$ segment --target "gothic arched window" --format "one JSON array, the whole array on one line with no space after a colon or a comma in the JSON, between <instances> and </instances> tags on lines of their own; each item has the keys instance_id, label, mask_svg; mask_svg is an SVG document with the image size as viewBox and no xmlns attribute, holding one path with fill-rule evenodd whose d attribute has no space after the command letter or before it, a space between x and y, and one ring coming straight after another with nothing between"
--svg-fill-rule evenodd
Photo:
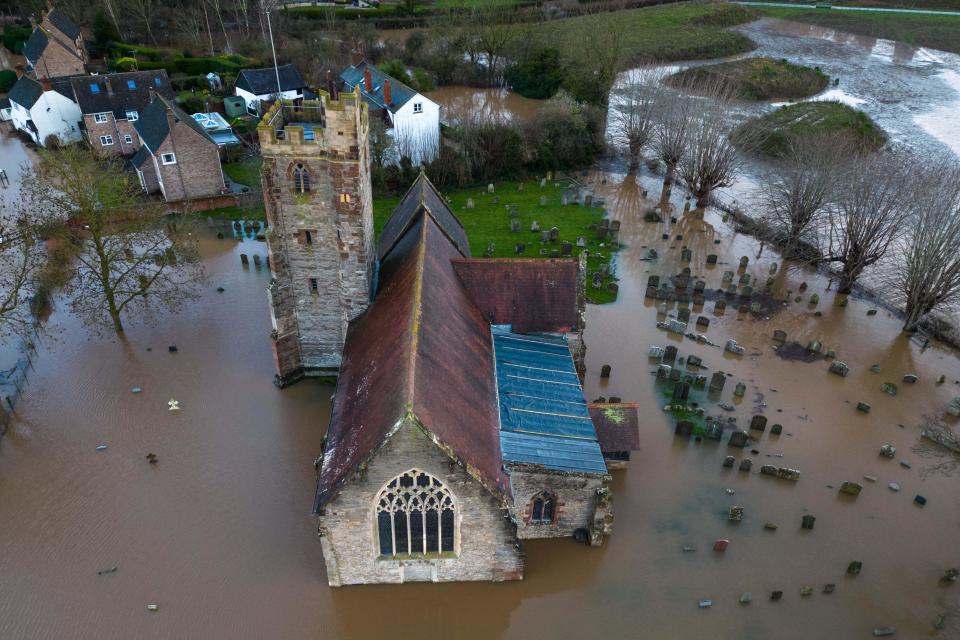
<instances>
[{"instance_id":1,"label":"gothic arched window","mask_svg":"<svg viewBox=\"0 0 960 640\"><path fill-rule=\"evenodd\" d=\"M294 189L296 193L310 193L310 175L308 170L302 163L298 163L293 170L293 177Z\"/></svg>"},{"instance_id":2,"label":"gothic arched window","mask_svg":"<svg viewBox=\"0 0 960 640\"><path fill-rule=\"evenodd\" d=\"M530 524L553 524L556 512L556 496L547 492L542 492L534 497L531 504L531 513Z\"/></svg>"},{"instance_id":3,"label":"gothic arched window","mask_svg":"<svg viewBox=\"0 0 960 640\"><path fill-rule=\"evenodd\" d=\"M391 480L380 492L376 501L376 515L380 557L392 557L402 555L422 555L454 551L455 528L456 524L454 499L449 490L437 479L425 472L413 469Z\"/></svg>"}]
</instances>

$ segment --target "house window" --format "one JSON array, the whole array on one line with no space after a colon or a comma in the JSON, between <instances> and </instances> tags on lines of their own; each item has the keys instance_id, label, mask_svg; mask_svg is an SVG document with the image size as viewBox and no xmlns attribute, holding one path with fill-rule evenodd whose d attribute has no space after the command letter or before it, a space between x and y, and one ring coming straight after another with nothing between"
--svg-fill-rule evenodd
<instances>
[{"instance_id":1,"label":"house window","mask_svg":"<svg viewBox=\"0 0 960 640\"><path fill-rule=\"evenodd\" d=\"M114 144L113 137L110 135L100 136L100 142L102 146L109 146Z\"/></svg>"},{"instance_id":2,"label":"house window","mask_svg":"<svg viewBox=\"0 0 960 640\"><path fill-rule=\"evenodd\" d=\"M293 173L294 189L296 193L310 193L310 176L309 172L302 163L298 163L294 169Z\"/></svg>"},{"instance_id":3,"label":"house window","mask_svg":"<svg viewBox=\"0 0 960 640\"><path fill-rule=\"evenodd\" d=\"M423 109L423 105L419 102L415 102L413 105L413 112L416 113L422 113Z\"/></svg>"},{"instance_id":4,"label":"house window","mask_svg":"<svg viewBox=\"0 0 960 640\"><path fill-rule=\"evenodd\" d=\"M159 77L155 77L154 79L154 83L156 87L160 87L162 83L161 82L161 78Z\"/></svg>"},{"instance_id":5,"label":"house window","mask_svg":"<svg viewBox=\"0 0 960 640\"><path fill-rule=\"evenodd\" d=\"M162 164L167 165L175 164L176 162L175 154L171 153L165 153L161 155L161 160Z\"/></svg>"},{"instance_id":6,"label":"house window","mask_svg":"<svg viewBox=\"0 0 960 640\"><path fill-rule=\"evenodd\" d=\"M136 90L136 85L135 81L131 79L132 80L127 80L127 85L128 89L132 90Z\"/></svg>"},{"instance_id":7,"label":"house window","mask_svg":"<svg viewBox=\"0 0 960 640\"><path fill-rule=\"evenodd\" d=\"M404 473L390 481L379 493L376 500L376 515L380 557L387 558L399 556L436 554L454 551L456 521L454 497L438 479L424 472L414 469Z\"/></svg>"},{"instance_id":8,"label":"house window","mask_svg":"<svg viewBox=\"0 0 960 640\"><path fill-rule=\"evenodd\" d=\"M139 120L138 119L138 112L136 111L127 111L126 114L126 119L131 122Z\"/></svg>"},{"instance_id":9,"label":"house window","mask_svg":"<svg viewBox=\"0 0 960 640\"><path fill-rule=\"evenodd\" d=\"M133 139L131 135L127 134L128 135L124 135L124 143L127 144L131 144L133 143Z\"/></svg>"},{"instance_id":10,"label":"house window","mask_svg":"<svg viewBox=\"0 0 960 640\"><path fill-rule=\"evenodd\" d=\"M351 198L350 194L346 193L342 193L341 195L340 193L340 202L343 203L351 203Z\"/></svg>"},{"instance_id":11,"label":"house window","mask_svg":"<svg viewBox=\"0 0 960 640\"><path fill-rule=\"evenodd\" d=\"M315 295L318 294L318 278L309 278L309 287L310 293Z\"/></svg>"},{"instance_id":12,"label":"house window","mask_svg":"<svg viewBox=\"0 0 960 640\"><path fill-rule=\"evenodd\" d=\"M108 113L95 113L94 118L96 123L104 123L108 122Z\"/></svg>"},{"instance_id":13,"label":"house window","mask_svg":"<svg viewBox=\"0 0 960 640\"><path fill-rule=\"evenodd\" d=\"M556 500L555 496L547 492L542 492L534 497L531 504L531 513L530 524L536 525L545 524L554 524L556 508Z\"/></svg>"},{"instance_id":14,"label":"house window","mask_svg":"<svg viewBox=\"0 0 960 640\"><path fill-rule=\"evenodd\" d=\"M100 88L98 84L94 83L90 83L89 86L90 91L92 94L96 94L100 93Z\"/></svg>"}]
</instances>

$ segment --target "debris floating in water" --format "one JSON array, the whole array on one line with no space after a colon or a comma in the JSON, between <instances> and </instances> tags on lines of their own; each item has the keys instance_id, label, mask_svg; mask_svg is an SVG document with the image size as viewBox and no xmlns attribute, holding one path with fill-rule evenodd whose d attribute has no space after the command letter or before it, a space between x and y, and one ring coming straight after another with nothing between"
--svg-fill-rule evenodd
<instances>
[{"instance_id":1,"label":"debris floating in water","mask_svg":"<svg viewBox=\"0 0 960 640\"><path fill-rule=\"evenodd\" d=\"M131 387L131 392L134 394L138 394L142 391L141 387L133 387L132 389Z\"/></svg>"},{"instance_id":2,"label":"debris floating in water","mask_svg":"<svg viewBox=\"0 0 960 640\"><path fill-rule=\"evenodd\" d=\"M179 403L177 400L171 398L168 402L169 410L172 411L176 411L180 410Z\"/></svg>"},{"instance_id":3,"label":"debris floating in water","mask_svg":"<svg viewBox=\"0 0 960 640\"><path fill-rule=\"evenodd\" d=\"M708 608L712 606L712 600L706 599L699 601L699 608Z\"/></svg>"},{"instance_id":4,"label":"debris floating in water","mask_svg":"<svg viewBox=\"0 0 960 640\"><path fill-rule=\"evenodd\" d=\"M156 604L149 604L147 605L147 609L148 611L152 611L154 612L159 610L159 606Z\"/></svg>"},{"instance_id":5,"label":"debris floating in water","mask_svg":"<svg viewBox=\"0 0 960 640\"><path fill-rule=\"evenodd\" d=\"M104 444L100 444L95 447L96 452L97 451L103 451L107 449L109 445Z\"/></svg>"},{"instance_id":6,"label":"debris floating in water","mask_svg":"<svg viewBox=\"0 0 960 640\"><path fill-rule=\"evenodd\" d=\"M118 568L116 566L105 569L100 570L96 573L101 576L106 575L112 574L116 572Z\"/></svg>"}]
</instances>

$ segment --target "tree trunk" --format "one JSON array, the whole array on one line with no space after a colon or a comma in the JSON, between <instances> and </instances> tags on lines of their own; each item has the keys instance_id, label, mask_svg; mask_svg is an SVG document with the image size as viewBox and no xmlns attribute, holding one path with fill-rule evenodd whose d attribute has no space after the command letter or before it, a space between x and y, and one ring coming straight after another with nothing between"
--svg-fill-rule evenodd
<instances>
[{"instance_id":1,"label":"tree trunk","mask_svg":"<svg viewBox=\"0 0 960 640\"><path fill-rule=\"evenodd\" d=\"M99 279L103 288L103 292L108 304L108 310L116 332L121 334L123 330L119 309L117 305L115 292L110 282L110 275L111 271L110 262L100 238L95 235L93 239L95 249L100 265Z\"/></svg>"},{"instance_id":2,"label":"tree trunk","mask_svg":"<svg viewBox=\"0 0 960 640\"><path fill-rule=\"evenodd\" d=\"M711 194L710 190L702 190L695 193L696 199L696 207L699 209L705 209L709 205L710 195Z\"/></svg>"},{"instance_id":3,"label":"tree trunk","mask_svg":"<svg viewBox=\"0 0 960 640\"><path fill-rule=\"evenodd\" d=\"M906 307L906 316L903 327L903 332L912 333L918 332L920 320L930 311L919 305L914 305Z\"/></svg>"},{"instance_id":4,"label":"tree trunk","mask_svg":"<svg viewBox=\"0 0 960 640\"><path fill-rule=\"evenodd\" d=\"M851 293L854 285L860 273L860 269L849 268L845 265L838 282L838 293L845 294Z\"/></svg>"},{"instance_id":5,"label":"tree trunk","mask_svg":"<svg viewBox=\"0 0 960 640\"><path fill-rule=\"evenodd\" d=\"M667 167L664 179L664 188L670 188L675 180L676 164L674 163L667 162L665 167Z\"/></svg>"}]
</instances>

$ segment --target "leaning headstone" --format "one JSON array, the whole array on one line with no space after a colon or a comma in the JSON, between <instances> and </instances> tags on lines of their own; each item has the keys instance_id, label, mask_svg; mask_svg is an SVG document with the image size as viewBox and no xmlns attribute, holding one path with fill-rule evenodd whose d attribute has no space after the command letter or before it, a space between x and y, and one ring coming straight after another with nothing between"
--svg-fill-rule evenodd
<instances>
[{"instance_id":1,"label":"leaning headstone","mask_svg":"<svg viewBox=\"0 0 960 640\"><path fill-rule=\"evenodd\" d=\"M849 369L847 365L843 361L835 360L830 364L829 368L829 372L833 373L842 377L846 377Z\"/></svg>"},{"instance_id":2,"label":"leaning headstone","mask_svg":"<svg viewBox=\"0 0 960 640\"><path fill-rule=\"evenodd\" d=\"M744 347L740 345L733 339L728 339L725 345L725 350L731 353L738 355L742 355L745 351Z\"/></svg>"},{"instance_id":3,"label":"leaning headstone","mask_svg":"<svg viewBox=\"0 0 960 640\"><path fill-rule=\"evenodd\" d=\"M771 435L780 435L782 432L782 428L783 430L782 424L776 423L771 426L771 432L770 430Z\"/></svg>"},{"instance_id":4,"label":"leaning headstone","mask_svg":"<svg viewBox=\"0 0 960 640\"><path fill-rule=\"evenodd\" d=\"M600 378L609 378L611 371L611 365L607 364L603 364L601 368Z\"/></svg>"},{"instance_id":5,"label":"leaning headstone","mask_svg":"<svg viewBox=\"0 0 960 640\"><path fill-rule=\"evenodd\" d=\"M777 342L781 342L781 343L786 341L787 335L783 330L777 330L773 331L773 340Z\"/></svg>"},{"instance_id":6,"label":"leaning headstone","mask_svg":"<svg viewBox=\"0 0 960 640\"><path fill-rule=\"evenodd\" d=\"M739 466L739 471L745 471L749 472L752 467L752 460L748 458L743 460L742 460Z\"/></svg>"},{"instance_id":7,"label":"leaning headstone","mask_svg":"<svg viewBox=\"0 0 960 640\"><path fill-rule=\"evenodd\" d=\"M862 561L851 561L848 566L847 573L851 575L859 575L862 569Z\"/></svg>"},{"instance_id":8,"label":"leaning headstone","mask_svg":"<svg viewBox=\"0 0 960 640\"><path fill-rule=\"evenodd\" d=\"M728 468L732 468L735 462L735 457L733 456L726 456L723 463L723 467Z\"/></svg>"},{"instance_id":9,"label":"leaning headstone","mask_svg":"<svg viewBox=\"0 0 960 640\"><path fill-rule=\"evenodd\" d=\"M858 411L865 413L870 413L871 407L868 403L862 402L858 402L856 407Z\"/></svg>"},{"instance_id":10,"label":"leaning headstone","mask_svg":"<svg viewBox=\"0 0 960 640\"><path fill-rule=\"evenodd\" d=\"M728 446L743 448L747 445L749 438L748 434L744 431L737 430L732 432L728 441Z\"/></svg>"},{"instance_id":11,"label":"leaning headstone","mask_svg":"<svg viewBox=\"0 0 960 640\"><path fill-rule=\"evenodd\" d=\"M678 350L676 346L672 345L668 345L664 350L663 357L663 362L671 362L675 360L677 356Z\"/></svg>"},{"instance_id":12,"label":"leaning headstone","mask_svg":"<svg viewBox=\"0 0 960 640\"><path fill-rule=\"evenodd\" d=\"M734 396L739 397L744 397L746 391L746 387L745 383L739 382L736 387L734 391Z\"/></svg>"},{"instance_id":13,"label":"leaning headstone","mask_svg":"<svg viewBox=\"0 0 960 640\"><path fill-rule=\"evenodd\" d=\"M710 391L721 391L725 385L726 377L722 371L718 371L713 373L711 378L710 385Z\"/></svg>"},{"instance_id":14,"label":"leaning headstone","mask_svg":"<svg viewBox=\"0 0 960 640\"><path fill-rule=\"evenodd\" d=\"M683 436L687 437L691 436L693 432L694 425L691 421L683 420L678 422L675 430L675 435Z\"/></svg>"}]
</instances>

